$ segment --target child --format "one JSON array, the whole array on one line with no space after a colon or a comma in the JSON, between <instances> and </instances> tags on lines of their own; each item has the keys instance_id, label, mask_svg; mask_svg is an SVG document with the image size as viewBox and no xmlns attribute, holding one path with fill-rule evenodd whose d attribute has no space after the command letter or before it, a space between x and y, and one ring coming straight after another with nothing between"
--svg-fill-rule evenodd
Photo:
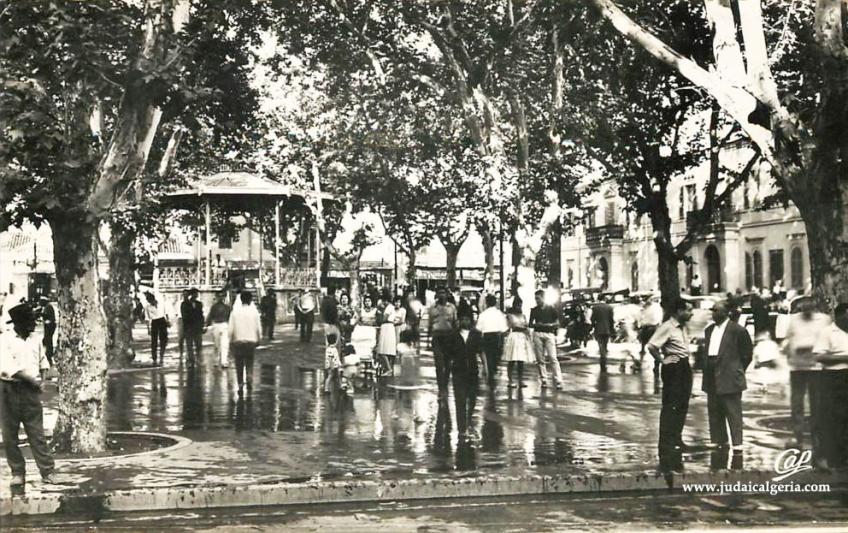
<instances>
[{"instance_id":1,"label":"child","mask_svg":"<svg viewBox=\"0 0 848 533\"><path fill-rule=\"evenodd\" d=\"M341 366L340 354L337 345L337 340L338 336L334 333L330 333L326 335L327 345L325 349L325 359L324 363L325 377L324 391L329 392L340 389L340 379L339 375Z\"/></svg>"},{"instance_id":2,"label":"child","mask_svg":"<svg viewBox=\"0 0 848 533\"><path fill-rule=\"evenodd\" d=\"M416 340L414 331L409 329L400 330L399 342L397 346L397 355L399 359L400 365L401 385L408 386L418 386L418 354L415 345Z\"/></svg>"},{"instance_id":3,"label":"child","mask_svg":"<svg viewBox=\"0 0 848 533\"><path fill-rule=\"evenodd\" d=\"M342 363L343 367L340 376L340 390L344 391L348 396L352 396L354 392L353 382L351 381L358 375L360 359L353 344L347 343L342 350Z\"/></svg>"}]
</instances>

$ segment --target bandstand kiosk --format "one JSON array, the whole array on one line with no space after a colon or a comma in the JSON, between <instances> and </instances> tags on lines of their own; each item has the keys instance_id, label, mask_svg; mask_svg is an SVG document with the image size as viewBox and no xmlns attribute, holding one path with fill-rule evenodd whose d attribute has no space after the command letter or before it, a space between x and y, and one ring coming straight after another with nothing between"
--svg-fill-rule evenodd
<instances>
[{"instance_id":1,"label":"bandstand kiosk","mask_svg":"<svg viewBox=\"0 0 848 533\"><path fill-rule=\"evenodd\" d=\"M226 290L232 300L238 292L245 289L253 291L257 299L271 289L277 291L277 321L293 317L292 301L294 296L303 291L319 291L321 247L316 223L309 228L305 254L292 259L282 259L286 228L281 227L281 215L287 212L308 212L319 196L313 191L302 191L280 184L254 173L226 171L204 176L190 182L189 187L169 193L165 199L174 210L183 209L200 214L203 224L198 228L187 228L193 235L193 241L182 246L166 243L154 260L152 286L174 310L179 309L182 291L196 286L205 311L209 309L217 291ZM237 239L232 241L212 234L213 213L242 214L248 217L273 213L273 246L269 246L259 224L241 229ZM322 201L332 201L332 195L320 192Z\"/></svg>"}]
</instances>

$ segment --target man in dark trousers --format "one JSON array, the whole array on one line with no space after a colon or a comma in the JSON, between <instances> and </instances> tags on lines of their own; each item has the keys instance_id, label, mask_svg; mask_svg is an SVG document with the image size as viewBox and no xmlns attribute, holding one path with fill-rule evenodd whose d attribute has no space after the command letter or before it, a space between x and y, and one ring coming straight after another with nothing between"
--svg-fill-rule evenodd
<instances>
[{"instance_id":1,"label":"man in dark trousers","mask_svg":"<svg viewBox=\"0 0 848 533\"><path fill-rule=\"evenodd\" d=\"M339 320L338 303L336 299L334 287L330 287L327 294L322 298L320 306L320 314L321 318L324 323L324 335L335 334L340 340Z\"/></svg>"},{"instance_id":2,"label":"man in dark trousers","mask_svg":"<svg viewBox=\"0 0 848 533\"><path fill-rule=\"evenodd\" d=\"M10 484L12 488L22 488L25 484L26 461L19 448L19 427L23 424L30 450L45 483L56 483L53 474L55 465L44 435L42 402L40 397L44 372L49 368L45 357L41 340L34 336L36 316L29 304L20 304L8 310L13 329L0 335L0 419L5 452L12 476Z\"/></svg>"},{"instance_id":3,"label":"man in dark trousers","mask_svg":"<svg viewBox=\"0 0 848 533\"><path fill-rule=\"evenodd\" d=\"M475 406L479 384L478 369L478 357L482 352L483 347L481 333L473 327L473 319L471 313L460 313L458 317L458 329L452 333L447 344L451 354L451 371L453 375L453 385L457 428L460 439L466 437Z\"/></svg>"},{"instance_id":4,"label":"man in dark trousers","mask_svg":"<svg viewBox=\"0 0 848 533\"><path fill-rule=\"evenodd\" d=\"M307 343L311 342L315 313L317 306L314 295L309 290L304 290L298 300L298 310L300 314L300 341Z\"/></svg>"},{"instance_id":5,"label":"man in dark trousers","mask_svg":"<svg viewBox=\"0 0 848 533\"><path fill-rule=\"evenodd\" d=\"M739 453L743 444L742 393L746 388L745 372L753 358L753 345L747 330L729 319L728 307L724 302L714 304L712 312L713 324L707 327L705 333L705 342L707 349L706 363L703 373L702 389L707 395L710 433L711 443L725 448L728 444L727 426L729 426L732 445L735 453Z\"/></svg>"},{"instance_id":6,"label":"man in dark trousers","mask_svg":"<svg viewBox=\"0 0 848 533\"><path fill-rule=\"evenodd\" d=\"M814 431L814 453L818 466L841 469L848 465L848 398L848 303L843 302L836 305L834 312L833 322L822 331L813 350L816 359L821 367L810 395L817 402L816 409L821 415L816 416Z\"/></svg>"},{"instance_id":7,"label":"man in dark trousers","mask_svg":"<svg viewBox=\"0 0 848 533\"><path fill-rule=\"evenodd\" d=\"M202 339L204 324L204 315L202 303L197 299L198 295L198 289L192 287L188 293L188 297L181 305L181 315L183 327L183 334L186 345L187 363L192 364L201 358Z\"/></svg>"},{"instance_id":8,"label":"man in dark trousers","mask_svg":"<svg viewBox=\"0 0 848 533\"><path fill-rule=\"evenodd\" d=\"M455 305L447 301L447 290L441 286L436 293L436 302L428 310L428 329L436 370L436 375L440 401L447 401L448 387L452 366L452 351L450 345L450 340L457 330L457 311Z\"/></svg>"},{"instance_id":9,"label":"man in dark trousers","mask_svg":"<svg viewBox=\"0 0 848 533\"><path fill-rule=\"evenodd\" d=\"M499 363L502 357L504 338L509 329L506 317L498 307L496 297L492 294L487 294L484 301L486 306L477 319L476 328L482 335L482 347L486 356L486 362L487 376L490 388L494 387Z\"/></svg>"},{"instance_id":10,"label":"man in dark trousers","mask_svg":"<svg viewBox=\"0 0 848 533\"><path fill-rule=\"evenodd\" d=\"M272 341L276 321L277 303L276 295L274 289L268 289L265 295L261 298L259 307L262 323L263 336Z\"/></svg>"},{"instance_id":11,"label":"man in dark trousers","mask_svg":"<svg viewBox=\"0 0 848 533\"><path fill-rule=\"evenodd\" d=\"M610 338L615 332L612 307L607 303L605 298L603 298L592 307L591 319L594 335L599 347L601 372L607 372L607 363L608 345Z\"/></svg>"},{"instance_id":12,"label":"man in dark trousers","mask_svg":"<svg viewBox=\"0 0 848 533\"><path fill-rule=\"evenodd\" d=\"M755 337L757 337L761 334L770 330L770 319L768 305L759 293L756 290L751 297L751 311L754 323Z\"/></svg>"},{"instance_id":13,"label":"man in dark trousers","mask_svg":"<svg viewBox=\"0 0 848 533\"><path fill-rule=\"evenodd\" d=\"M659 450L661 458L666 453L672 451L683 451L686 447L682 440L682 432L687 414L692 385L692 372L689 360L689 337L685 327L692 315L691 306L681 297L672 306L671 317L660 325L648 343L648 350L658 363L661 362L662 394L662 405L659 432Z\"/></svg>"},{"instance_id":14,"label":"man in dark trousers","mask_svg":"<svg viewBox=\"0 0 848 533\"><path fill-rule=\"evenodd\" d=\"M41 314L44 330L42 343L45 349L45 355L51 367L54 366L54 347L53 338L57 327L56 320L55 310L46 297L42 296L39 301L41 308Z\"/></svg>"}]
</instances>

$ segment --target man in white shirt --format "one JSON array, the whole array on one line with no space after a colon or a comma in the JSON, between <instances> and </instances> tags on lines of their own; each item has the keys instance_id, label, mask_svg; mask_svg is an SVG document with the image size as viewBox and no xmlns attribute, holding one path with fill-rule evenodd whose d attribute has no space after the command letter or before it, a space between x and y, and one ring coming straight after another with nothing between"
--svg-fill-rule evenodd
<instances>
[{"instance_id":1,"label":"man in white shirt","mask_svg":"<svg viewBox=\"0 0 848 533\"><path fill-rule=\"evenodd\" d=\"M498 309L496 297L492 294L486 294L485 299L486 308L480 314L477 320L476 328L482 335L482 346L486 358L487 376L491 388L494 384L502 354L504 336L509 329L505 315Z\"/></svg>"},{"instance_id":2,"label":"man in white shirt","mask_svg":"<svg viewBox=\"0 0 848 533\"><path fill-rule=\"evenodd\" d=\"M657 297L652 297L647 300L640 313L639 318L639 332L640 352L639 367L641 367L646 351L646 345L653 335L657 328L662 323L663 313L662 308ZM656 379L659 373L659 365L654 365L654 373Z\"/></svg>"},{"instance_id":3,"label":"man in white shirt","mask_svg":"<svg viewBox=\"0 0 848 533\"><path fill-rule=\"evenodd\" d=\"M814 392L815 383L818 378L821 368L812 351L830 322L830 317L823 313L816 312L814 303L810 300L802 303L800 312L791 316L782 348L787 357L790 373L790 401L792 425L795 441L793 447L802 448L804 435L814 431L817 413L815 409ZM808 429L804 413L804 401L807 394L810 399L810 426Z\"/></svg>"},{"instance_id":4,"label":"man in white shirt","mask_svg":"<svg viewBox=\"0 0 848 533\"><path fill-rule=\"evenodd\" d=\"M814 454L818 464L832 468L843 468L848 462L848 353L848 303L839 303L834 310L834 319L832 324L825 328L813 351L822 368L819 374L812 394L817 400L816 411L826 417L826 421L819 417L814 426Z\"/></svg>"},{"instance_id":5,"label":"man in white shirt","mask_svg":"<svg viewBox=\"0 0 848 533\"><path fill-rule=\"evenodd\" d=\"M248 393L252 392L254 354L262 336L262 330L260 313L252 303L252 294L247 291L240 294L241 305L233 307L229 319L229 333L231 350L235 363L238 388L238 396L242 398L245 382L246 382Z\"/></svg>"},{"instance_id":6,"label":"man in white shirt","mask_svg":"<svg viewBox=\"0 0 848 533\"><path fill-rule=\"evenodd\" d=\"M714 322L705 330L705 340L707 347L707 357L703 374L702 390L707 393L710 434L711 442L721 447L726 447L728 443L728 425L730 430L731 440L736 452L740 452L743 444L742 393L747 387L745 371L753 359L753 345L746 329L728 319L728 309L726 303L720 302L713 307L712 314Z\"/></svg>"},{"instance_id":7,"label":"man in white shirt","mask_svg":"<svg viewBox=\"0 0 848 533\"><path fill-rule=\"evenodd\" d=\"M31 450L44 482L55 483L52 474L55 466L44 436L43 411L40 397L43 375L49 367L41 341L33 333L35 326L35 314L28 304L20 304L8 310L13 329L0 335L0 393L2 397L0 404L0 417L2 421L2 434L6 458L12 473L11 487L19 487L25 484L25 460L19 448L18 434L20 425L23 424Z\"/></svg>"}]
</instances>

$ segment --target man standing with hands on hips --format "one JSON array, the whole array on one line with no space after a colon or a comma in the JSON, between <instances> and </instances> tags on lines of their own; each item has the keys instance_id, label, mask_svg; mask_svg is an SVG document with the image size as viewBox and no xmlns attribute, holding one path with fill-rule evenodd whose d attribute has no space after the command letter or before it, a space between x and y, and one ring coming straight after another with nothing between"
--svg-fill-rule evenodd
<instances>
[{"instance_id":1,"label":"man standing with hands on hips","mask_svg":"<svg viewBox=\"0 0 848 533\"><path fill-rule=\"evenodd\" d=\"M36 320L35 313L28 304L22 303L10 309L9 314L14 329L0 335L0 413L2 421L2 434L6 458L12 474L11 487L24 487L26 461L19 448L18 434L20 425L23 424L33 457L45 483L55 483L53 476L54 460L48 448L44 434L42 405L40 396L44 372L49 368L41 341L33 335Z\"/></svg>"},{"instance_id":2,"label":"man standing with hands on hips","mask_svg":"<svg viewBox=\"0 0 848 533\"><path fill-rule=\"evenodd\" d=\"M713 323L705 329L705 342L707 346L707 357L703 373L702 390L707 394L710 435L712 444L725 448L728 444L727 426L729 426L734 453L741 453L743 442L742 404L742 393L746 388L745 372L753 357L753 345L747 330L729 319L727 304L720 302L714 305L712 312Z\"/></svg>"},{"instance_id":3,"label":"man standing with hands on hips","mask_svg":"<svg viewBox=\"0 0 848 533\"><path fill-rule=\"evenodd\" d=\"M648 343L648 350L657 362L661 361L662 395L662 403L659 432L659 451L661 457L669 452L684 451L687 447L682 440L682 431L685 423L692 387L692 372L689 360L689 340L685 325L692 316L691 306L684 300L679 297L673 305L671 317L660 325Z\"/></svg>"}]
</instances>

